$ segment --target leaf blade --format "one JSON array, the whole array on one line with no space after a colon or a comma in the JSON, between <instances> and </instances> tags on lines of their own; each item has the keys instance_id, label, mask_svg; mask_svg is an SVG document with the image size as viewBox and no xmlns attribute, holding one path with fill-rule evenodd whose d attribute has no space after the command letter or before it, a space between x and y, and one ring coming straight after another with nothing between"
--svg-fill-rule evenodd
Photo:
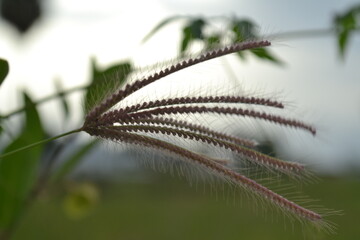
<instances>
[{"instance_id":1,"label":"leaf blade","mask_svg":"<svg viewBox=\"0 0 360 240\"><path fill-rule=\"evenodd\" d=\"M334 26L336 30L337 36L338 49L340 57L344 59L348 45L351 34L352 35L355 30L359 28L360 14L360 5L356 5L348 10L348 11L341 15L336 16L334 19Z\"/></svg>"},{"instance_id":2,"label":"leaf blade","mask_svg":"<svg viewBox=\"0 0 360 240\"><path fill-rule=\"evenodd\" d=\"M0 232L10 228L13 223L19 218L25 206L26 201L37 176L37 169L41 155L44 147L40 145L25 151L20 151L6 158L0 160ZM34 142L42 140L45 135L42 126L39 115L35 106L28 95L24 93L24 98L26 109L25 111L26 117L24 129L20 136L8 146L6 148L4 152L9 152Z\"/></svg>"},{"instance_id":3,"label":"leaf blade","mask_svg":"<svg viewBox=\"0 0 360 240\"><path fill-rule=\"evenodd\" d=\"M9 72L9 65L8 61L5 60L0 58L0 87L1 85L5 79Z\"/></svg>"},{"instance_id":4,"label":"leaf blade","mask_svg":"<svg viewBox=\"0 0 360 240\"><path fill-rule=\"evenodd\" d=\"M174 15L176 16L173 16L166 18L157 25L143 38L142 43L146 42L147 41L157 32L165 26L174 21L182 18L186 18L186 16Z\"/></svg>"},{"instance_id":5,"label":"leaf blade","mask_svg":"<svg viewBox=\"0 0 360 240\"><path fill-rule=\"evenodd\" d=\"M68 174L69 174L72 169L77 165L79 164L79 163L83 158L98 142L97 140L93 141L92 141L86 144L78 151L71 156L56 172L52 177L52 182L57 182Z\"/></svg>"},{"instance_id":6,"label":"leaf blade","mask_svg":"<svg viewBox=\"0 0 360 240\"><path fill-rule=\"evenodd\" d=\"M188 23L183 29L182 32L182 39L180 47L180 54L184 54L184 53L188 48L189 47L191 42L197 40L205 41L203 40L205 40L203 32L203 28L205 27L206 23L202 18L196 18L198 19L193 19L190 21Z\"/></svg>"},{"instance_id":7,"label":"leaf blade","mask_svg":"<svg viewBox=\"0 0 360 240\"><path fill-rule=\"evenodd\" d=\"M98 68L96 65L95 59L92 62L92 76L91 83L86 92L84 100L84 108L86 113L90 111L93 107L104 99L115 90L119 88L124 84L126 80L128 75L133 71L133 67L130 61L125 61L111 66L103 70Z\"/></svg>"},{"instance_id":8,"label":"leaf blade","mask_svg":"<svg viewBox=\"0 0 360 240\"><path fill-rule=\"evenodd\" d=\"M266 60L279 65L283 65L284 64L283 61L282 61L268 51L267 49L263 48L259 48L257 49L251 49L250 52L256 56L258 58L262 60Z\"/></svg>"},{"instance_id":9,"label":"leaf blade","mask_svg":"<svg viewBox=\"0 0 360 240\"><path fill-rule=\"evenodd\" d=\"M66 96L63 92L63 89L61 81L57 79L55 79L54 84L62 106L63 112L66 120L67 119L68 119L70 115L69 105L67 101Z\"/></svg>"}]
</instances>

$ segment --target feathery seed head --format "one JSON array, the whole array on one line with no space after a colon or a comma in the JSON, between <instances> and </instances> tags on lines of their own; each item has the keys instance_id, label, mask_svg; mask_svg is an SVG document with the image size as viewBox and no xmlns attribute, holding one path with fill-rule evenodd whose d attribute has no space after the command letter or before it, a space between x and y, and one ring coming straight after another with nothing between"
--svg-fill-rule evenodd
<instances>
[{"instance_id":1,"label":"feathery seed head","mask_svg":"<svg viewBox=\"0 0 360 240\"><path fill-rule=\"evenodd\" d=\"M161 135L176 138L188 139L197 142L201 142L210 146L224 149L238 156L245 161L276 173L278 172L299 178L307 175L304 166L298 163L289 162L268 156L255 150L256 141L230 135L210 128L202 124L194 123L184 120L180 120L176 117L191 114L214 114L220 117L228 115L244 118L258 119L282 126L305 130L313 135L317 134L315 128L303 122L263 111L250 110L246 106L259 105L265 109L270 108L283 109L284 105L280 102L265 98L232 95L210 96L199 96L193 97L189 96L161 99L126 106L116 109L112 108L117 104L133 93L166 76L200 63L229 54L249 49L267 47L271 43L267 41L248 41L209 51L201 54L197 57L181 61L151 75L138 80L119 89L95 107L86 117L82 129L93 136L121 143L128 143L170 153L185 161L199 166L206 170L224 178L245 190L261 198L266 200L285 212L301 220L309 221L321 226L322 216L287 199L246 176L231 168L228 160L215 159L205 155L199 154L156 137Z\"/></svg>"}]
</instances>

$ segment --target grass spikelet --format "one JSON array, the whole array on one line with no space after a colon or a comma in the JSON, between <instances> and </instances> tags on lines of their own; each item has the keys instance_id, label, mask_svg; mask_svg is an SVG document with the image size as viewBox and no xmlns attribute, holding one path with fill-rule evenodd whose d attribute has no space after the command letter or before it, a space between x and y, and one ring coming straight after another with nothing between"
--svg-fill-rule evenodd
<instances>
[{"instance_id":1,"label":"grass spikelet","mask_svg":"<svg viewBox=\"0 0 360 240\"><path fill-rule=\"evenodd\" d=\"M323 220L323 215L300 205L271 190L238 170L230 163L234 160L220 159L197 153L181 146L162 139L163 136L175 139L185 139L204 144L212 149L219 148L237 156L244 163L249 162L248 167L255 165L261 170L268 170L272 173L281 173L301 180L306 179L308 173L302 164L284 161L264 154L256 150L257 141L239 137L207 127L203 122L192 122L184 117L191 115L203 115L207 114L214 115L220 118L229 115L239 118L247 118L264 121L284 127L289 127L308 132L312 135L316 135L316 129L312 126L299 120L273 114L269 108L276 108L280 110L284 108L283 103L268 98L234 95L187 96L163 98L151 101L145 101L135 104L124 104L120 107L115 107L127 97L152 83L181 70L206 61L240 51L271 46L269 41L248 41L205 52L194 58L190 58L169 66L164 69L149 76L144 77L122 87L110 95L87 114L82 130L93 136L112 141L134 145L168 153L186 162L199 167L242 189L246 195L255 196L261 202L268 202L277 209L282 210L285 214L307 223L326 229L330 225ZM254 105L262 107L262 111L248 109Z\"/></svg>"},{"instance_id":2,"label":"grass spikelet","mask_svg":"<svg viewBox=\"0 0 360 240\"><path fill-rule=\"evenodd\" d=\"M140 110L148 109L167 106L172 105L195 104L202 103L240 103L258 105L269 106L279 108L284 108L283 104L279 102L270 100L270 99L250 97L236 96L212 96L204 97L201 96L197 97L189 97L173 98L154 101L146 102L140 105L140 104L124 108L124 112L128 113L133 112L137 112Z\"/></svg>"},{"instance_id":3,"label":"grass spikelet","mask_svg":"<svg viewBox=\"0 0 360 240\"><path fill-rule=\"evenodd\" d=\"M246 147L242 146L242 144L236 144L229 142L225 140L219 139L213 136L208 136L184 130L159 126L133 125L124 125L122 126L117 126L109 127L117 130L118 131L129 132L142 133L140 132L147 133L163 134L165 135L186 138L200 142L206 143L210 145L217 146L224 148L232 152L241 155L245 159L249 161L258 165L264 166L268 168L283 172L290 175L299 175L304 172L306 172L304 167L300 164L296 163L282 161L273 157L271 157ZM229 138L231 136L226 136Z\"/></svg>"},{"instance_id":4,"label":"grass spikelet","mask_svg":"<svg viewBox=\"0 0 360 240\"><path fill-rule=\"evenodd\" d=\"M284 117L246 109L239 108L223 107L217 107L195 106L175 106L173 107L161 107L149 110L132 113L129 113L122 109L118 110L110 111L102 116L98 119L99 123L106 124L113 124L122 120L125 119L152 118L153 116L175 114L182 114L197 113L201 114L208 113L215 113L221 115L233 115L253 118L260 119L281 125L294 127L295 128L300 128L309 132L314 135L316 134L316 130L311 126L302 122L296 120L284 118Z\"/></svg>"},{"instance_id":5,"label":"grass spikelet","mask_svg":"<svg viewBox=\"0 0 360 240\"><path fill-rule=\"evenodd\" d=\"M134 134L123 131L119 131L116 129L104 128L100 130L88 130L88 134L114 141L136 144L140 146L144 146L161 150L165 150L176 155L181 158L203 167L217 175L220 175L246 190L255 194L266 200L285 211L289 214L303 220L307 220L313 222L318 226L322 220L322 216L319 214L303 207L289 200L274 192L253 180L248 178L245 176L238 173L216 161L203 155L198 154L175 145L158 139L142 135Z\"/></svg>"},{"instance_id":6,"label":"grass spikelet","mask_svg":"<svg viewBox=\"0 0 360 240\"><path fill-rule=\"evenodd\" d=\"M254 148L257 144L257 142L253 140L241 138L229 135L225 133L219 132L203 126L201 125L191 123L184 121L177 120L172 118L158 118L154 117L149 119L132 119L125 123L132 124L132 123L141 124L150 124L162 126L169 126L180 129L186 129L191 131L191 132L203 134L207 136L211 136L215 138L224 140L235 144L249 147Z\"/></svg>"},{"instance_id":7,"label":"grass spikelet","mask_svg":"<svg viewBox=\"0 0 360 240\"><path fill-rule=\"evenodd\" d=\"M85 121L90 121L98 116L126 97L138 90L166 76L181 70L200 63L216 58L244 50L257 48L262 47L270 46L270 41L249 41L239 43L215 50L214 50L201 54L196 58L190 58L179 63L172 65L169 67L162 70L161 71L143 79L135 81L134 83L126 85L124 89L121 89L117 92L113 94L97 106L86 116Z\"/></svg>"}]
</instances>

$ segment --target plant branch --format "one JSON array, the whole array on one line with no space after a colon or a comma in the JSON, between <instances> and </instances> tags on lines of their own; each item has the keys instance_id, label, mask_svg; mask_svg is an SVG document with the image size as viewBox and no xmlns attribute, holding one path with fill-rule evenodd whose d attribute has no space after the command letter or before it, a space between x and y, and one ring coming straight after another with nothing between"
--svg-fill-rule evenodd
<instances>
[{"instance_id":1,"label":"plant branch","mask_svg":"<svg viewBox=\"0 0 360 240\"><path fill-rule=\"evenodd\" d=\"M39 141L15 150L5 153L1 155L0 154L0 159L24 150L26 150L30 148L34 147L41 144L49 142L62 137L75 133L82 131L81 127L80 129L78 129L61 134L54 137L53 137Z\"/></svg>"},{"instance_id":2,"label":"plant branch","mask_svg":"<svg viewBox=\"0 0 360 240\"><path fill-rule=\"evenodd\" d=\"M64 95L67 95L78 91L85 90L91 85L83 85L85 86L80 86L72 88L62 91L57 92L56 94L52 94L39 100L35 102L34 101L34 106L44 103L50 100L58 98ZM22 112L31 106L23 106L7 114L3 115L0 116L0 119L6 119L12 116Z\"/></svg>"}]
</instances>

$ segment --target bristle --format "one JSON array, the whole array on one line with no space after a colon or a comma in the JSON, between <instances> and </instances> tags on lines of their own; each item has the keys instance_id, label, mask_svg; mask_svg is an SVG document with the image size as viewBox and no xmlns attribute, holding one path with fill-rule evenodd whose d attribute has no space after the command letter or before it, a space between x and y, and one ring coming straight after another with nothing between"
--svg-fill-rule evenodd
<instances>
[{"instance_id":1,"label":"bristle","mask_svg":"<svg viewBox=\"0 0 360 240\"><path fill-rule=\"evenodd\" d=\"M248 42L244 42L238 43L219 49L210 51L200 55L196 58L192 58L183 61L177 64L164 69L159 72L141 80L138 80L131 84L126 85L125 88L118 91L105 100L91 111L86 117L85 121L88 122L96 118L101 114L105 112L115 104L136 91L164 77L181 70L200 63L216 58L244 50L257 48L269 46L271 43L268 41L250 41Z\"/></svg>"},{"instance_id":2,"label":"bristle","mask_svg":"<svg viewBox=\"0 0 360 240\"><path fill-rule=\"evenodd\" d=\"M201 125L189 123L185 121L181 121L170 118L146 118L144 119L130 119L124 123L128 124L132 124L136 123L141 124L156 124L164 126L171 126L177 128L183 129L187 129L191 131L196 132L210 136L230 142L235 144L244 146L252 148L256 146L258 144L253 140L245 139L233 136L220 132L211 129L203 126Z\"/></svg>"},{"instance_id":3,"label":"bristle","mask_svg":"<svg viewBox=\"0 0 360 240\"><path fill-rule=\"evenodd\" d=\"M303 207L289 200L274 192L253 180L230 169L202 155L197 154L193 152L170 143L147 136L124 132L113 129L103 128L105 129L87 129L87 131L90 135L99 136L99 137L115 141L125 142L145 146L152 148L166 150L183 158L187 159L208 169L230 180L239 186L250 191L264 199L265 199L272 203L277 207L289 213L295 217L312 222L315 224L322 221L322 216L319 214Z\"/></svg>"},{"instance_id":4,"label":"bristle","mask_svg":"<svg viewBox=\"0 0 360 240\"><path fill-rule=\"evenodd\" d=\"M171 136L176 136L202 142L227 149L240 155L244 157L253 163L264 166L268 168L283 172L290 175L295 174L299 177L305 170L303 165L296 163L286 162L276 158L268 156L259 152L257 152L246 147L222 140L215 137L211 137L204 135L188 131L177 129L158 126L131 125L124 125L122 126L117 126L109 127L110 129L114 129L118 131L131 132L140 132L159 133Z\"/></svg>"},{"instance_id":5,"label":"bristle","mask_svg":"<svg viewBox=\"0 0 360 240\"><path fill-rule=\"evenodd\" d=\"M127 119L152 118L150 117L168 114L177 114L200 113L200 114L207 113L214 113L226 115L234 115L260 119L275 123L280 125L303 129L309 132L313 135L315 135L316 131L313 127L309 125L296 120L286 118L279 116L253 110L244 109L240 108L222 107L191 106L182 106L176 107L164 107L152 109L134 113L127 114L126 112L116 110L108 112L99 118L99 122L109 125L120 121L123 119Z\"/></svg>"},{"instance_id":6,"label":"bristle","mask_svg":"<svg viewBox=\"0 0 360 240\"><path fill-rule=\"evenodd\" d=\"M246 195L249 191L251 196L259 196L259 200L267 200L279 209L284 210L284 214L294 217L303 222L308 222L325 228L329 226L320 214L301 206L260 184L257 175L254 180L247 176L259 170L262 175L263 170L268 170L272 173L283 173L289 176L297 178L304 182L308 174L303 165L297 163L284 161L261 153L255 149L256 141L233 136L224 132L214 130L203 124L196 124L189 121L179 120L175 118L193 114L201 115L208 114L224 116L229 115L254 119L258 119L282 126L305 130L313 135L317 134L316 129L310 125L296 120L266 112L270 108L284 108L283 103L266 98L221 94L208 96L201 94L194 96L171 97L150 101L144 101L131 105L122 100L141 89L162 78L199 63L243 50L270 46L270 41L250 41L235 44L219 49L206 52L197 57L184 60L165 68L160 71L126 85L112 94L87 114L82 130L94 136L122 143L132 144L167 153L207 170L215 175L221 176L224 180L244 189ZM225 150L232 155L240 156L241 165L245 160L245 168L251 169L238 172L234 170L236 166L230 164L232 159L220 159L196 153L172 143L158 139L159 135L171 137L168 141L184 139L196 142L200 142L210 147ZM250 105L258 105L265 110L260 111L249 109ZM164 114L168 118L161 118ZM241 174L246 171L246 176Z\"/></svg>"},{"instance_id":7,"label":"bristle","mask_svg":"<svg viewBox=\"0 0 360 240\"><path fill-rule=\"evenodd\" d=\"M271 107L280 108L284 108L283 104L279 102L268 99L262 98L249 97L235 96L207 96L205 97L201 96L196 97L188 97L172 98L153 101L147 102L141 103L143 104L138 104L124 108L124 112L130 113L139 111L140 110L166 106L173 105L191 104L206 103L219 103L223 104L230 103L237 103L257 105L267 106Z\"/></svg>"}]
</instances>

